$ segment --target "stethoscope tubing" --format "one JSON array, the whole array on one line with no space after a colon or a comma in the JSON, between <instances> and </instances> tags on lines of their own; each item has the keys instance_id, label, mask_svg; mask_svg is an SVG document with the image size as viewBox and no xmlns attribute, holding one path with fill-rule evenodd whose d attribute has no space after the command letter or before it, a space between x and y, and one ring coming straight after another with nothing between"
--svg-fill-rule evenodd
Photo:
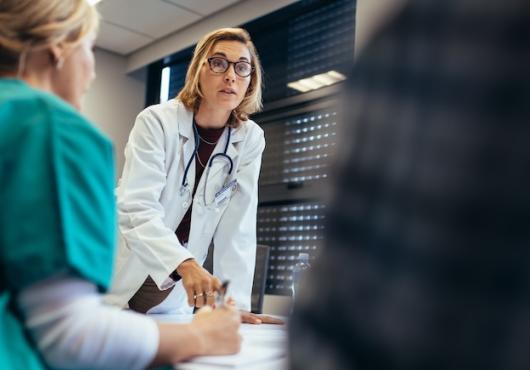
<instances>
[{"instance_id":1,"label":"stethoscope tubing","mask_svg":"<svg viewBox=\"0 0 530 370\"><path fill-rule=\"evenodd\" d=\"M188 182L187 180L189 169L193 161L198 154L199 142L199 137L198 130L196 126L195 122L193 122L194 135L194 139L195 143L193 154L188 161L186 165L181 185L184 188L188 186ZM228 126L227 138L223 153L217 153L210 157L207 165L209 170L213 164L213 160L218 157L224 157L228 162L230 166L229 168L228 175L231 175L233 168L233 162L229 155L227 155L228 146L229 146L231 138L231 132L232 128Z\"/></svg>"}]
</instances>

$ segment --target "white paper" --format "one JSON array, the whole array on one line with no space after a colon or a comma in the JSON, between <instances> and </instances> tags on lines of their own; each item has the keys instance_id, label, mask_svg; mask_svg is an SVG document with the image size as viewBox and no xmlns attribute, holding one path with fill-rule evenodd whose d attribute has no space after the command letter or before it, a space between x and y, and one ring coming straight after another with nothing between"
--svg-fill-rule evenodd
<instances>
[{"instance_id":1,"label":"white paper","mask_svg":"<svg viewBox=\"0 0 530 370\"><path fill-rule=\"evenodd\" d=\"M260 324L262 325L242 324L240 328L240 333L243 338L240 352L234 355L212 356L199 356L194 358L187 362L176 365L177 368L190 369L237 369L244 369L253 365L265 365L279 360L286 358L287 352L287 340L286 325ZM191 315L165 315L157 314L151 315L156 321L182 323L189 322L193 319Z\"/></svg>"},{"instance_id":2,"label":"white paper","mask_svg":"<svg viewBox=\"0 0 530 370\"><path fill-rule=\"evenodd\" d=\"M286 352L287 338L285 325L260 324L262 325L241 324L240 332L243 338L241 350L238 354L221 356L200 356L193 359L188 363L211 365L233 368L246 366L281 358L286 356Z\"/></svg>"}]
</instances>

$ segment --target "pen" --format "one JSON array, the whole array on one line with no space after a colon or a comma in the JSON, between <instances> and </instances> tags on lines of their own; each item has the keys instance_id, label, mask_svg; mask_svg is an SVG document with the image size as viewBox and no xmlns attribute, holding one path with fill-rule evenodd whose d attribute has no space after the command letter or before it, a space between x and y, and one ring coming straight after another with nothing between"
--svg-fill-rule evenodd
<instances>
[{"instance_id":1,"label":"pen","mask_svg":"<svg viewBox=\"0 0 530 370\"><path fill-rule=\"evenodd\" d=\"M216 307L219 307L225 304L225 299L229 283L229 280L227 280L223 282L220 290L219 293L216 298L216 302L215 303Z\"/></svg>"}]
</instances>

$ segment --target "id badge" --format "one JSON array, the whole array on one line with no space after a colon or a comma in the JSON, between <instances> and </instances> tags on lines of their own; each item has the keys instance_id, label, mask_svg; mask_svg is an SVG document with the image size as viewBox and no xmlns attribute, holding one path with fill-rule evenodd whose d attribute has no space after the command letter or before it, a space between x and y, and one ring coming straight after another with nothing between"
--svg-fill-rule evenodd
<instances>
[{"instance_id":1,"label":"id badge","mask_svg":"<svg viewBox=\"0 0 530 370\"><path fill-rule=\"evenodd\" d=\"M229 199L230 199L233 194L237 189L237 180L233 179L215 194L215 199L214 201L217 206L219 206Z\"/></svg>"}]
</instances>

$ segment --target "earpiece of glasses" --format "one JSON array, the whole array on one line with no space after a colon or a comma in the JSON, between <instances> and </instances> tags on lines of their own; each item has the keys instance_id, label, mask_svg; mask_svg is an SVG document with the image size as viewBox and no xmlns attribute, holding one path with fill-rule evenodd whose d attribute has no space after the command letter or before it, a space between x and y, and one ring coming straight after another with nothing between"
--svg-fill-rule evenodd
<instances>
[{"instance_id":1,"label":"earpiece of glasses","mask_svg":"<svg viewBox=\"0 0 530 370\"><path fill-rule=\"evenodd\" d=\"M252 73L253 69L252 65L249 62L243 61L232 62L222 57L211 57L207 59L210 69L215 73L222 73L226 72L231 64L235 65L234 66L234 70L237 75L241 77L248 77Z\"/></svg>"}]
</instances>

